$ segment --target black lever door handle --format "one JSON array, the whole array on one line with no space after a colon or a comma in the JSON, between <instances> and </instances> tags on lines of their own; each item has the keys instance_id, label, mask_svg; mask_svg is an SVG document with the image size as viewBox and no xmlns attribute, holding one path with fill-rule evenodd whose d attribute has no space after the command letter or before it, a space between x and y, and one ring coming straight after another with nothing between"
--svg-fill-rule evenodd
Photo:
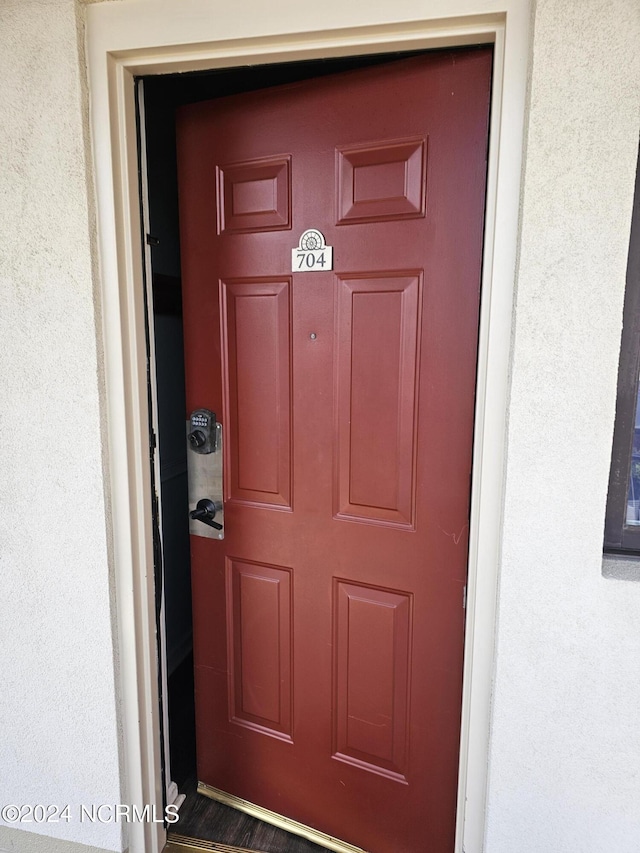
<instances>
[{"instance_id":1,"label":"black lever door handle","mask_svg":"<svg viewBox=\"0 0 640 853\"><path fill-rule=\"evenodd\" d=\"M211 500L207 498L199 500L195 509L190 512L190 518L196 520L200 521L218 530L222 530L223 526L214 520L217 509L216 504Z\"/></svg>"}]
</instances>

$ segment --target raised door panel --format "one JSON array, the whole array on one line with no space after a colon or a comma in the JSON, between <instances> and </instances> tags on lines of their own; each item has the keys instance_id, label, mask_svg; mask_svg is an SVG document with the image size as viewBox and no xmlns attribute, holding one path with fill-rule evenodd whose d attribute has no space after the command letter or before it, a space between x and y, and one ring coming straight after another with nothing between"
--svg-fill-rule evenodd
<instances>
[{"instance_id":1,"label":"raised door panel","mask_svg":"<svg viewBox=\"0 0 640 853\"><path fill-rule=\"evenodd\" d=\"M228 647L229 698L229 715L231 721L276 737L291 740L292 728L292 704L291 569L263 565L228 558L227 563Z\"/></svg>"},{"instance_id":2,"label":"raised door panel","mask_svg":"<svg viewBox=\"0 0 640 853\"><path fill-rule=\"evenodd\" d=\"M423 217L426 212L426 175L427 169L426 138L373 143L368 145L343 147L337 150L337 188L338 224L359 223Z\"/></svg>"},{"instance_id":3,"label":"raised door panel","mask_svg":"<svg viewBox=\"0 0 640 853\"><path fill-rule=\"evenodd\" d=\"M414 526L414 511L417 396L421 276L418 272L410 274L388 273L338 280L337 426L336 517L346 519L358 519L374 523Z\"/></svg>"},{"instance_id":4,"label":"raised door panel","mask_svg":"<svg viewBox=\"0 0 640 853\"><path fill-rule=\"evenodd\" d=\"M289 321L290 313L290 282L286 280L236 280L222 283L223 308L222 312L225 343L225 392L229 435L228 448L228 496L231 501L264 505L286 509L291 508L291 362Z\"/></svg>"},{"instance_id":5,"label":"raised door panel","mask_svg":"<svg viewBox=\"0 0 640 853\"><path fill-rule=\"evenodd\" d=\"M272 158L264 158L221 166L217 168L218 233L234 234L288 229L291 224L290 185L291 159L289 155Z\"/></svg>"},{"instance_id":6,"label":"raised door panel","mask_svg":"<svg viewBox=\"0 0 640 853\"><path fill-rule=\"evenodd\" d=\"M338 580L334 581L334 631L335 653L334 678L334 758L404 783L406 779L409 748L409 705L412 596L406 593Z\"/></svg>"}]
</instances>

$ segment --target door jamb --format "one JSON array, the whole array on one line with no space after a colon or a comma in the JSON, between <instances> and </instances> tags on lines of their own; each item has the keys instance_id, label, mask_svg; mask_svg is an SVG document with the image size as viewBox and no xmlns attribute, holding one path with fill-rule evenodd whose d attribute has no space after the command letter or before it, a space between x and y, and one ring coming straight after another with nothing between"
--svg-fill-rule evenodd
<instances>
[{"instance_id":1,"label":"door jamb","mask_svg":"<svg viewBox=\"0 0 640 853\"><path fill-rule=\"evenodd\" d=\"M162 806L154 594L151 491L148 458L148 425L143 287L134 82L135 76L323 57L493 43L494 60L474 444L458 807L455 852L478 853L483 850L489 753L489 736L502 504L512 315L529 45L529 0L452 0L441 8L466 7L460 18L439 17L399 24L386 24L215 40L219 24L211 14L207 24L213 41L202 43L203 23L196 17L177 26L178 10L159 0L133 4L126 2L90 5L86 11L92 135L97 201L108 446L108 473L112 507L111 530L115 579L126 796L131 804ZM129 853L160 853L167 837L162 824L129 824ZM492 6L492 14L469 14L469 6ZM157 7L151 35L148 15L151 6ZM207 6L209 0L188 0L191 8ZM191 39L183 34L191 26Z\"/></svg>"}]
</instances>

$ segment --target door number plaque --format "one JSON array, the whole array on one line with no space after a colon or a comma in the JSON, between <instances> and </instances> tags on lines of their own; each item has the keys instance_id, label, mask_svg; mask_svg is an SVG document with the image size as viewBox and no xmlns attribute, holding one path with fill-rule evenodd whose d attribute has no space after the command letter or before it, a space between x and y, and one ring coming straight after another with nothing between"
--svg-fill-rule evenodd
<instances>
[{"instance_id":1,"label":"door number plaque","mask_svg":"<svg viewBox=\"0 0 640 853\"><path fill-rule=\"evenodd\" d=\"M298 247L292 250L292 272L321 272L333 269L333 247L326 245L324 235L318 229L308 229L301 235Z\"/></svg>"}]
</instances>

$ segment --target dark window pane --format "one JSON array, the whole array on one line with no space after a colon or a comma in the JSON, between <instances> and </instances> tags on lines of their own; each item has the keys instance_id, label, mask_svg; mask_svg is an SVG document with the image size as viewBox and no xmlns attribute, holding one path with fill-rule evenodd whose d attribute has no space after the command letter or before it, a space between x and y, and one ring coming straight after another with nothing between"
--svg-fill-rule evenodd
<instances>
[{"instance_id":1,"label":"dark window pane","mask_svg":"<svg viewBox=\"0 0 640 853\"><path fill-rule=\"evenodd\" d=\"M634 430L627 502L626 517L626 524L631 525L640 526L640 387L639 387L636 402L636 406Z\"/></svg>"},{"instance_id":2,"label":"dark window pane","mask_svg":"<svg viewBox=\"0 0 640 853\"><path fill-rule=\"evenodd\" d=\"M640 324L640 156L639 152L629 249L624 307L624 317L621 343L616 408L616 419L613 442L605 527L604 548L607 553L632 553L640 556Z\"/></svg>"}]
</instances>

